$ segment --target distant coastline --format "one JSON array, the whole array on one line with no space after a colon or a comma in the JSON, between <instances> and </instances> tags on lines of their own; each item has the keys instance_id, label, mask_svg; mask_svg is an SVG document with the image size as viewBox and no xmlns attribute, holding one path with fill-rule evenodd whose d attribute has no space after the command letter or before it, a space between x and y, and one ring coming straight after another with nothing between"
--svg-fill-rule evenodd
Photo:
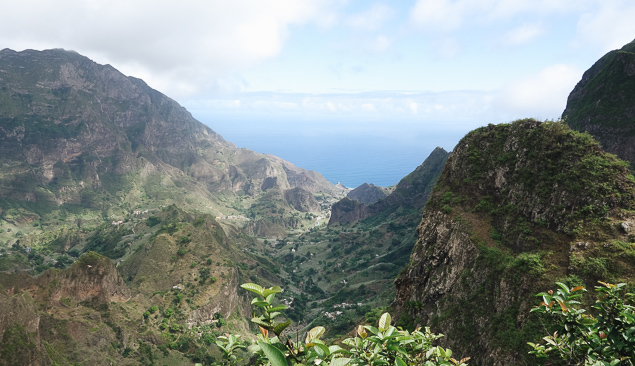
<instances>
[{"instance_id":1,"label":"distant coastline","mask_svg":"<svg viewBox=\"0 0 635 366\"><path fill-rule=\"evenodd\" d=\"M450 151L464 133L457 137L450 133L434 135L430 134L418 139L407 136L401 139L395 134L385 137L363 131L336 131L326 128L320 130L309 128L299 123L293 124L281 122L279 126L268 122L263 128L263 123L246 121L227 123L216 122L207 124L226 139L239 147L243 147L260 153L273 154L302 168L319 172L328 180L335 184L339 182L349 188L354 188L366 182L385 187L394 185L420 165L438 145Z\"/></svg>"}]
</instances>

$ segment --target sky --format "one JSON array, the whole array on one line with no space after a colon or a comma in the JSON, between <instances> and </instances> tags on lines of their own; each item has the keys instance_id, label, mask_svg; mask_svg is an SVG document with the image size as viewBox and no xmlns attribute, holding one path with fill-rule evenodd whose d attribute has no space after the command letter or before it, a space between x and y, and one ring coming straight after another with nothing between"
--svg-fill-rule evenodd
<instances>
[{"instance_id":1,"label":"sky","mask_svg":"<svg viewBox=\"0 0 635 366\"><path fill-rule=\"evenodd\" d=\"M367 136L389 136L396 145L421 135L439 136L438 144L449 150L469 130L490 123L508 122L520 118L558 119L566 105L566 98L586 69L604 54L635 39L635 0L424 0L398 1L312 0L202 0L168 1L23 0L4 3L0 18L0 47L14 50L60 48L77 51L99 63L110 64L127 75L138 77L186 107L194 116L240 146L258 138L255 134L241 142L242 133L265 123L267 132L292 124L299 131L320 129Z\"/></svg>"}]
</instances>

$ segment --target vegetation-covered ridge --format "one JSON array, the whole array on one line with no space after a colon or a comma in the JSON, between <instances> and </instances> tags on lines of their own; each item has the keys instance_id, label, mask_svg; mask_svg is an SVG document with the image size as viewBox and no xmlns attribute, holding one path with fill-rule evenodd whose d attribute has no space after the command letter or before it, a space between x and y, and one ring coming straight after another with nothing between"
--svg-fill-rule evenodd
<instances>
[{"instance_id":1,"label":"vegetation-covered ridge","mask_svg":"<svg viewBox=\"0 0 635 366\"><path fill-rule=\"evenodd\" d=\"M402 324L430 324L433 330L447 334L444 344L472 355L474 364L503 365L530 363L525 342L540 334L540 325L536 318L527 315L532 305L532 294L542 290L555 280L569 284L593 286L598 279L635 284L635 238L632 229L634 223L635 185L626 163L603 151L590 135L570 130L564 123L521 120L509 124L491 125L474 130L465 136L452 153L429 201L417 230L419 236L408 265L396 280L397 293L394 305ZM492 355L497 357L491 364Z\"/></svg>"},{"instance_id":2,"label":"vegetation-covered ridge","mask_svg":"<svg viewBox=\"0 0 635 366\"><path fill-rule=\"evenodd\" d=\"M635 109L635 46L635 40L618 50L610 51L594 64L583 76L569 96L563 118L568 125L577 130L589 132L600 142L604 150L615 154L635 165Z\"/></svg>"},{"instance_id":3,"label":"vegetation-covered ridge","mask_svg":"<svg viewBox=\"0 0 635 366\"><path fill-rule=\"evenodd\" d=\"M630 210L635 208L635 181L628 169L629 165L615 156L604 152L598 143L589 134L576 132L559 122L541 122L533 120L521 120L509 124L491 125L471 131L459 143L438 183L436 194L431 198L429 205L434 208L447 210L455 203L478 212L492 214L494 226L501 232L501 240L505 245L522 250L524 246L531 247L531 239L527 240L528 234L523 233L523 222L530 222L558 232L574 235L579 234L585 224L618 215L622 209Z\"/></svg>"}]
</instances>

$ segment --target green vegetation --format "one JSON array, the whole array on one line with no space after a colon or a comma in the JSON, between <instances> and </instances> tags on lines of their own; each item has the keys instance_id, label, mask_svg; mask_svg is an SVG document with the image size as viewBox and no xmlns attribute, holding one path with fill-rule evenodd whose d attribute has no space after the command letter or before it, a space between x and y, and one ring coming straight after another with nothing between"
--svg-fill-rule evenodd
<instances>
[{"instance_id":1,"label":"green vegetation","mask_svg":"<svg viewBox=\"0 0 635 366\"><path fill-rule=\"evenodd\" d=\"M467 134L459 144L468 146L467 157L456 169L457 176L439 178L443 191L432 197L430 204L446 212L450 212L452 196L458 194L469 199L462 206L472 207L473 211L492 215L494 226L502 235L501 240L505 245L518 248L535 247L534 240L541 240L534 225L544 226L575 235L580 224L596 221L600 223L618 208L635 208L635 185L632 178L628 173L628 163L618 159L613 155L602 152L598 143L588 134L576 132L559 122L539 122L531 120L522 120L509 124L491 125L477 129ZM531 211L535 212L529 222L526 218ZM478 187L484 187L485 191L474 191ZM518 144L511 151L510 144ZM495 190L499 184L501 192Z\"/></svg>"},{"instance_id":2,"label":"green vegetation","mask_svg":"<svg viewBox=\"0 0 635 366\"><path fill-rule=\"evenodd\" d=\"M346 338L342 342L347 348L336 345L328 346L319 338L324 334L325 328L321 326L312 328L307 334L304 343L293 342L288 336L286 342L282 340L282 332L289 326L290 320L279 322L275 319L282 316L282 312L287 307L283 305L273 306L275 294L282 292L279 287L264 288L257 284L247 283L240 286L259 295L250 302L260 310L260 315L251 319L260 329L254 349L257 361L254 365L287 366L291 364L306 365L310 364L335 366L354 365L423 365L427 366L446 365L465 366L469 358L458 360L452 358L452 351L438 346L432 346L432 342L443 336L431 333L428 327L422 332L419 328L411 332L396 328L391 325L391 317L387 312L380 316L377 327L365 325L358 325L355 338ZM233 355L229 346L236 342L231 337L225 342L220 342L226 357L231 362Z\"/></svg>"},{"instance_id":3,"label":"green vegetation","mask_svg":"<svg viewBox=\"0 0 635 366\"><path fill-rule=\"evenodd\" d=\"M563 283L558 283L559 289L538 294L543 300L532 312L540 315L545 321L549 331L541 343L528 343L532 348L531 353L544 361L561 359L570 364L613 366L618 365L631 366L635 365L635 306L633 293L624 293L627 284L621 283L617 285L601 282L601 286L596 286L597 300L589 311L581 306L580 300L586 290L581 286L570 288Z\"/></svg>"}]
</instances>

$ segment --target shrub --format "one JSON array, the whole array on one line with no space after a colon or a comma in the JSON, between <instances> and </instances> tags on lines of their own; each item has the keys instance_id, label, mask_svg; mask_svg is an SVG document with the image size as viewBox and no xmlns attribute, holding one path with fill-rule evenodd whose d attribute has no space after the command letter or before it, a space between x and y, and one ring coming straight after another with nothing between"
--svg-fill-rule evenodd
<instances>
[{"instance_id":1,"label":"shrub","mask_svg":"<svg viewBox=\"0 0 635 366\"><path fill-rule=\"evenodd\" d=\"M280 287L264 288L254 283L245 283L241 287L258 295L252 302L260 314L251 319L260 329L257 344L254 348L258 365L285 366L292 364L335 366L354 365L423 365L427 366L444 365L465 366L468 358L457 360L452 357L452 351L438 346L432 346L432 342L443 336L431 333L429 328L417 328L412 333L392 326L390 314L385 313L380 316L377 327L361 325L357 327L356 336L342 341L347 349L337 345L328 346L319 338L325 333L325 328L320 326L314 328L309 331L303 344L294 344L288 337L285 343L281 340L281 334L290 324L290 319L282 322L275 319L282 316L282 311L288 308L284 305L273 305L276 294L282 291ZM235 344L236 337L221 339L216 342L225 353L225 357L229 362L233 353L233 349L228 349L228 345Z\"/></svg>"},{"instance_id":2,"label":"shrub","mask_svg":"<svg viewBox=\"0 0 635 366\"><path fill-rule=\"evenodd\" d=\"M597 300L592 308L598 314L595 316L588 314L577 299L581 298L586 289L580 286L571 289L563 283L556 283L560 288L556 292L550 291L537 294L544 300L532 311L547 319L552 328L549 335L543 338L546 343L528 343L533 349L530 353L541 359L557 359L568 360L568 364L601 365L635 365L635 308L632 303L634 295L630 293L625 294L621 292L627 284L621 283L617 285L601 282L601 286L596 286Z\"/></svg>"},{"instance_id":3,"label":"shrub","mask_svg":"<svg viewBox=\"0 0 635 366\"><path fill-rule=\"evenodd\" d=\"M152 227L160 223L161 221L161 219L159 217L155 216L151 216L147 218L146 223L147 226Z\"/></svg>"}]
</instances>

